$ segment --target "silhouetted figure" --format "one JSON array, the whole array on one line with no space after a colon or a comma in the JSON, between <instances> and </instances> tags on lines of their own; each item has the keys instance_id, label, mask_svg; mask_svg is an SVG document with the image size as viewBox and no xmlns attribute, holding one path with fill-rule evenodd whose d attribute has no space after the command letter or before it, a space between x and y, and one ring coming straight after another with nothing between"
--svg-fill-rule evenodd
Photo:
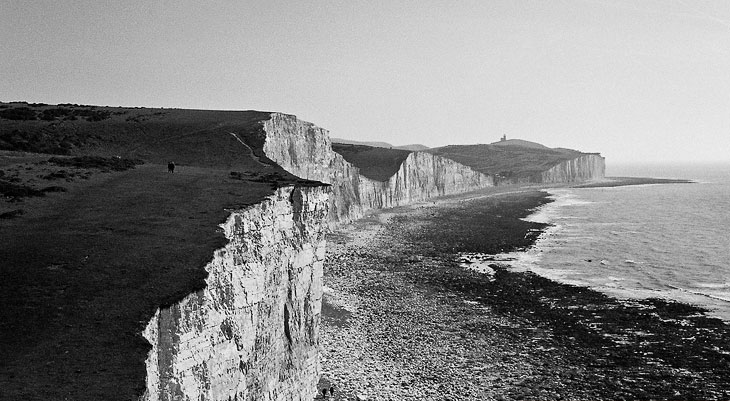
<instances>
[{"instance_id":1,"label":"silhouetted figure","mask_svg":"<svg viewBox=\"0 0 730 401\"><path fill-rule=\"evenodd\" d=\"M334 392L335 390L334 385L331 385L329 390L330 396L334 396Z\"/></svg>"},{"instance_id":2,"label":"silhouetted figure","mask_svg":"<svg viewBox=\"0 0 730 401\"><path fill-rule=\"evenodd\" d=\"M324 388L320 391L322 391L323 397L324 398L328 397L327 396L328 389L326 388Z\"/></svg>"},{"instance_id":3,"label":"silhouetted figure","mask_svg":"<svg viewBox=\"0 0 730 401\"><path fill-rule=\"evenodd\" d=\"M168 172L170 173L174 173L175 165L176 164L172 161L171 160L168 164Z\"/></svg>"}]
</instances>

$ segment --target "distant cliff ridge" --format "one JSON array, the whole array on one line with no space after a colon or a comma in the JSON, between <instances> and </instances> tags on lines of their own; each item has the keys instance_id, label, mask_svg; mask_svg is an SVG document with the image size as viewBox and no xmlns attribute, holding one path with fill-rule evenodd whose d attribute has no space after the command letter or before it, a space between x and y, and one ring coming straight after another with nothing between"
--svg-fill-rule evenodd
<instances>
[{"instance_id":1,"label":"distant cliff ridge","mask_svg":"<svg viewBox=\"0 0 730 401\"><path fill-rule=\"evenodd\" d=\"M581 154L574 158L564 161L558 163L548 170L541 173L539 179L536 179L537 182L546 183L564 183L588 181L605 177L605 159L599 154Z\"/></svg>"},{"instance_id":2,"label":"distant cliff ridge","mask_svg":"<svg viewBox=\"0 0 730 401\"><path fill-rule=\"evenodd\" d=\"M508 140L492 144L464 145L453 145L426 150L430 153L454 160L475 170L494 177L496 184L549 183L562 183L579 182L603 178L605 174L605 159L597 153L585 153L574 150L561 148L553 149L531 142L519 140Z\"/></svg>"},{"instance_id":3,"label":"distant cliff ridge","mask_svg":"<svg viewBox=\"0 0 730 401\"><path fill-rule=\"evenodd\" d=\"M25 345L0 349L13 380L0 383L3 391L37 398L126 400L140 396L142 401L173 400L276 400L313 400L320 371L318 355L325 233L330 225L343 224L362 217L368 210L387 208L506 183L538 182L545 183L577 182L603 177L605 168L601 155L535 146L455 146L419 151L374 148L362 145L332 146L328 131L283 113L129 108L16 103L3 105L0 115L0 150L34 153L33 162L3 160L2 184L32 186L39 175L60 172L48 159L48 154L140 159L146 163L135 170L93 174L91 179L74 179L66 170L68 193L46 196L43 206L25 216L0 221L0 249L5 269L0 291L17 310L2 309L0 333ZM27 207L21 201L1 198L3 208ZM28 317L54 316L42 328ZM15 340L18 332L34 334L35 341ZM91 254L95 275L90 275L83 255ZM174 174L167 174L166 163L173 159L179 166ZM78 375L64 381L57 365ZM38 369L27 361L44 361L46 369ZM94 368L104 363L104 380ZM114 353L116 360L107 362L105 352ZM47 303L34 295L48 293ZM88 170L71 172L88 178ZM70 287L76 296L61 296ZM15 182L4 184L11 171ZM66 251L63 265L56 260ZM49 354L48 349L69 351Z\"/></svg>"},{"instance_id":4,"label":"distant cliff ridge","mask_svg":"<svg viewBox=\"0 0 730 401\"><path fill-rule=\"evenodd\" d=\"M366 146L384 148L401 150L418 151L422 151L430 148L426 146L421 144L413 144L401 145L395 146L391 144L386 142L364 141L358 141L339 138L334 138L334 136L331 140L333 144L365 145Z\"/></svg>"},{"instance_id":5,"label":"distant cliff ridge","mask_svg":"<svg viewBox=\"0 0 730 401\"><path fill-rule=\"evenodd\" d=\"M427 153L419 152L410 153L400 164L394 175L384 181L372 179L361 174L359 168L349 162L340 154L333 151L328 132L307 122L298 120L295 116L272 112L271 118L263 123L266 136L264 151L266 156L291 173L302 178L319 181L331 184L330 211L330 220L345 222L360 218L365 210L392 207L439 196L464 192L492 186L493 178L449 159Z\"/></svg>"}]
</instances>

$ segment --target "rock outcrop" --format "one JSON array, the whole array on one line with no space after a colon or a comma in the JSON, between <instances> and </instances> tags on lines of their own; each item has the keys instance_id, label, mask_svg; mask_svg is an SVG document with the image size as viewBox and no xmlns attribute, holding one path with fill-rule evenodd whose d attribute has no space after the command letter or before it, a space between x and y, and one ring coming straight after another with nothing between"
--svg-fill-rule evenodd
<instances>
[{"instance_id":1,"label":"rock outcrop","mask_svg":"<svg viewBox=\"0 0 730 401\"><path fill-rule=\"evenodd\" d=\"M493 182L491 177L449 159L427 153L413 152L406 158L395 175L386 181L378 181L362 176L358 168L345 160L343 156L333 151L328 132L307 122L298 120L295 116L272 112L271 118L263 123L266 136L264 151L266 156L291 173L302 178L319 181L331 184L330 211L330 222L349 222L362 216L365 210L392 207L443 195L465 192L491 186Z\"/></svg>"},{"instance_id":2,"label":"rock outcrop","mask_svg":"<svg viewBox=\"0 0 730 401\"><path fill-rule=\"evenodd\" d=\"M274 401L314 399L320 369L318 362L319 325L322 289L322 267L325 250L324 235L328 210L326 187L283 187L263 202L233 213L221 227L229 241L225 248L216 251L206 269L209 274L205 288L166 308L159 309L143 334L153 346L147 361L147 388L142 400L251 400Z\"/></svg>"},{"instance_id":3,"label":"rock outcrop","mask_svg":"<svg viewBox=\"0 0 730 401\"><path fill-rule=\"evenodd\" d=\"M142 400L256 400L313 400L320 371L318 356L325 232L330 224L342 224L361 217L368 210L398 206L439 196L470 191L494 185L493 177L503 171L520 171L541 182L578 181L603 175L603 157L552 150L553 159L523 151L525 163L540 162L534 169L492 167L516 157L504 149L474 148L457 159L446 155L465 146L402 153L375 176L368 169L381 163L364 154L361 160L348 159L333 150L327 131L289 115L268 112L122 108L69 105L15 104L6 107L13 118L0 119L0 149L84 157L88 155L145 159L149 167L111 179L78 186L70 191L74 196L46 212L55 223L47 230L47 219L37 218L32 234L44 232L40 241L19 224L6 232L5 242L3 264L13 275L3 275L2 294L12 294L0 328L0 334L23 339L4 349L12 356L11 395L16 399L55 398L127 400L141 395L143 370L141 364L147 349L135 335L150 316L143 335L152 346L145 362L147 377ZM162 173L170 159L193 174ZM95 369L110 356L125 356L102 369ZM46 164L21 167L30 180L39 176L28 171ZM213 230L224 219L221 229L227 242ZM253 204L241 209L225 209L240 204ZM73 216L65 210L81 206ZM502 154L506 159L484 163ZM36 275L47 277L39 287Z\"/></svg>"},{"instance_id":4,"label":"rock outcrop","mask_svg":"<svg viewBox=\"0 0 730 401\"><path fill-rule=\"evenodd\" d=\"M539 178L539 182L544 183L559 183L578 182L599 179L605 177L605 158L597 154L582 154L573 159L561 162L552 167L548 170L541 173Z\"/></svg>"},{"instance_id":5,"label":"rock outcrop","mask_svg":"<svg viewBox=\"0 0 730 401\"><path fill-rule=\"evenodd\" d=\"M393 207L427 199L438 196L465 192L494 185L491 177L475 171L467 167L448 159L421 152L413 152L405 160L396 174L387 181L383 182L371 180L366 178L360 180L360 202L365 209L373 209Z\"/></svg>"},{"instance_id":6,"label":"rock outcrop","mask_svg":"<svg viewBox=\"0 0 730 401\"><path fill-rule=\"evenodd\" d=\"M318 354L324 248L324 234L327 224L341 224L361 217L366 210L393 207L433 197L469 191L494 185L492 177L450 159L429 153L413 152L403 159L398 169L389 179L381 181L363 176L358 168L332 149L328 131L290 115L273 113L263 122L263 155L297 177L328 183L329 187L281 188L265 202L232 213L222 228L230 242L225 248L218 250L206 268L209 274L206 287L169 307L159 309L143 334L153 346L147 361L148 378L144 401L163 400L312 400L319 375ZM584 154L559 163L531 179L545 183L579 181L604 175L603 157L592 154Z\"/></svg>"}]
</instances>

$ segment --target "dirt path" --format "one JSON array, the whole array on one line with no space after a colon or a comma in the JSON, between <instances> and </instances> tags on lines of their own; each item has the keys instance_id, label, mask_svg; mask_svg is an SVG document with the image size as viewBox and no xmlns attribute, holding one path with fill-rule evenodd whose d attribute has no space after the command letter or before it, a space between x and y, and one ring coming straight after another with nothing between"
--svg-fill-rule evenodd
<instances>
[{"instance_id":1,"label":"dirt path","mask_svg":"<svg viewBox=\"0 0 730 401\"><path fill-rule=\"evenodd\" d=\"M236 134L232 132L228 134L233 136L238 142L248 149L250 157L261 166L268 167L269 165L270 164L263 163L258 156L256 156L252 148L247 144Z\"/></svg>"}]
</instances>

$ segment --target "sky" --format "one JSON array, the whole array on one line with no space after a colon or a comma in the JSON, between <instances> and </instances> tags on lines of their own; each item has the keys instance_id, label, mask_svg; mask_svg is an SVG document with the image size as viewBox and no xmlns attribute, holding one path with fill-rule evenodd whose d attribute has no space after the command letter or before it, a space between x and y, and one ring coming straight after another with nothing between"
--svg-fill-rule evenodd
<instances>
[{"instance_id":1,"label":"sky","mask_svg":"<svg viewBox=\"0 0 730 401\"><path fill-rule=\"evenodd\" d=\"M430 147L495 142L502 136L603 154L611 162L653 161L730 161L730 0L513 0L443 1L311 0L307 1L185 0L3 0L0 4L0 101L9 101L207 109L280 111L329 129L332 137L366 141L383 141L398 145L417 143Z\"/></svg>"}]
</instances>

